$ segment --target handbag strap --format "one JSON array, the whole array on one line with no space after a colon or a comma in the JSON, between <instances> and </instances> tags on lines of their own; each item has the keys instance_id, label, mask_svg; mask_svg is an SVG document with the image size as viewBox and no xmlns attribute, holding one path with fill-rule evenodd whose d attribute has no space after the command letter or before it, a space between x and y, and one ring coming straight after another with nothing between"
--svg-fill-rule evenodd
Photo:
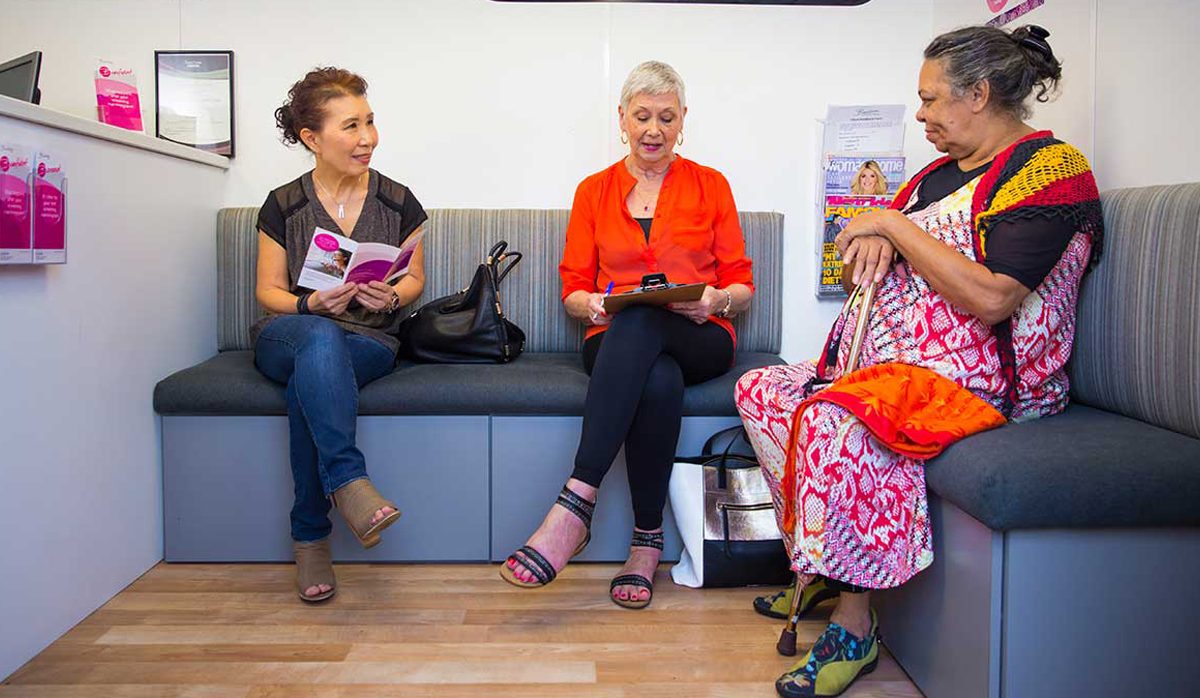
<instances>
[{"instance_id":1,"label":"handbag strap","mask_svg":"<svg viewBox=\"0 0 1200 698\"><path fill-rule=\"evenodd\" d=\"M739 431L744 431L744 427L740 425L736 425L718 431L711 435L704 444L701 453L702 456L708 456L713 455L713 447L718 440L725 435L735 433ZM730 439L730 445L732 445L734 439ZM729 450L727 447L725 454L728 454Z\"/></svg>"},{"instance_id":2,"label":"handbag strap","mask_svg":"<svg viewBox=\"0 0 1200 698\"><path fill-rule=\"evenodd\" d=\"M507 252L508 242L500 239L490 250L485 261L497 289L503 280L523 258L523 254L517 251Z\"/></svg>"},{"instance_id":3,"label":"handbag strap","mask_svg":"<svg viewBox=\"0 0 1200 698\"><path fill-rule=\"evenodd\" d=\"M717 486L721 489L727 489L727 461L733 446L737 441L739 436L748 443L744 426L736 425L716 432L706 441L702 449L702 456L714 456L713 449L716 442L725 435L731 435L722 453L717 465Z\"/></svg>"}]
</instances>

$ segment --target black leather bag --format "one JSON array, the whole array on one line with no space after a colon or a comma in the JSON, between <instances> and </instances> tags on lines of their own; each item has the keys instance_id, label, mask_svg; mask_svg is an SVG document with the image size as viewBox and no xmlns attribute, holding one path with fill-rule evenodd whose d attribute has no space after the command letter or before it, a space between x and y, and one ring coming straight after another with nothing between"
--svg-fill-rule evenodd
<instances>
[{"instance_id":1,"label":"black leather bag","mask_svg":"<svg viewBox=\"0 0 1200 698\"><path fill-rule=\"evenodd\" d=\"M500 284L522 258L521 252L507 252L507 241L500 241L493 247L477 270L469 286L458 293L431 301L415 311L401 323L398 334L401 344L399 356L416 361L443 363L504 363L514 360L524 349L525 333L504 316L499 291Z\"/></svg>"}]
</instances>

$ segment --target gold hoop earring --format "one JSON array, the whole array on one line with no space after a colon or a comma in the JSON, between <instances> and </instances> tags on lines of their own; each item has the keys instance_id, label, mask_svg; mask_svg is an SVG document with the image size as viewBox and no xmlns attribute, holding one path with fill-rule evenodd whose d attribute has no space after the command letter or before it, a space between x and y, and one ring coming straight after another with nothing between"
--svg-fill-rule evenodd
<instances>
[{"instance_id":1,"label":"gold hoop earring","mask_svg":"<svg viewBox=\"0 0 1200 698\"><path fill-rule=\"evenodd\" d=\"M683 134L681 131L680 134L677 139L677 146L681 147L683 145L684 139Z\"/></svg>"},{"instance_id":2,"label":"gold hoop earring","mask_svg":"<svg viewBox=\"0 0 1200 698\"><path fill-rule=\"evenodd\" d=\"M625 131L621 130L621 135L620 142L623 144L628 144L629 140L628 135Z\"/></svg>"}]
</instances>

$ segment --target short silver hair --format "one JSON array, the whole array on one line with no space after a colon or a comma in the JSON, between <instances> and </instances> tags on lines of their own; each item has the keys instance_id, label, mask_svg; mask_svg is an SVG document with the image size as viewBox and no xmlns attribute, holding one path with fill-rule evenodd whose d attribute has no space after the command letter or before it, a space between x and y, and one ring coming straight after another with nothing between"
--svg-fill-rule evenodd
<instances>
[{"instance_id":1,"label":"short silver hair","mask_svg":"<svg viewBox=\"0 0 1200 698\"><path fill-rule=\"evenodd\" d=\"M641 63L630 72L622 88L620 102L621 108L627 110L630 102L634 96L640 94L655 95L673 94L677 96L681 109L686 108L685 89L684 82L678 73L668 64L654 60Z\"/></svg>"}]
</instances>

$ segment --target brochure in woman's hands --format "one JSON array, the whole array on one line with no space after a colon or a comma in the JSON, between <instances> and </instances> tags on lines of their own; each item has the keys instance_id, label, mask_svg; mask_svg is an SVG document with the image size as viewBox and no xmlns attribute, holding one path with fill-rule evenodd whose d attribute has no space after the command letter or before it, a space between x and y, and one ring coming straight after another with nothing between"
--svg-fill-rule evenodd
<instances>
[{"instance_id":1,"label":"brochure in woman's hands","mask_svg":"<svg viewBox=\"0 0 1200 698\"><path fill-rule=\"evenodd\" d=\"M315 231L298 280L299 286L319 291L337 287L346 283L358 283L365 284L376 280L391 284L407 273L417 246L424 235L424 231L419 231L406 238L400 247L370 242L359 243L346 237L318 227Z\"/></svg>"}]
</instances>

